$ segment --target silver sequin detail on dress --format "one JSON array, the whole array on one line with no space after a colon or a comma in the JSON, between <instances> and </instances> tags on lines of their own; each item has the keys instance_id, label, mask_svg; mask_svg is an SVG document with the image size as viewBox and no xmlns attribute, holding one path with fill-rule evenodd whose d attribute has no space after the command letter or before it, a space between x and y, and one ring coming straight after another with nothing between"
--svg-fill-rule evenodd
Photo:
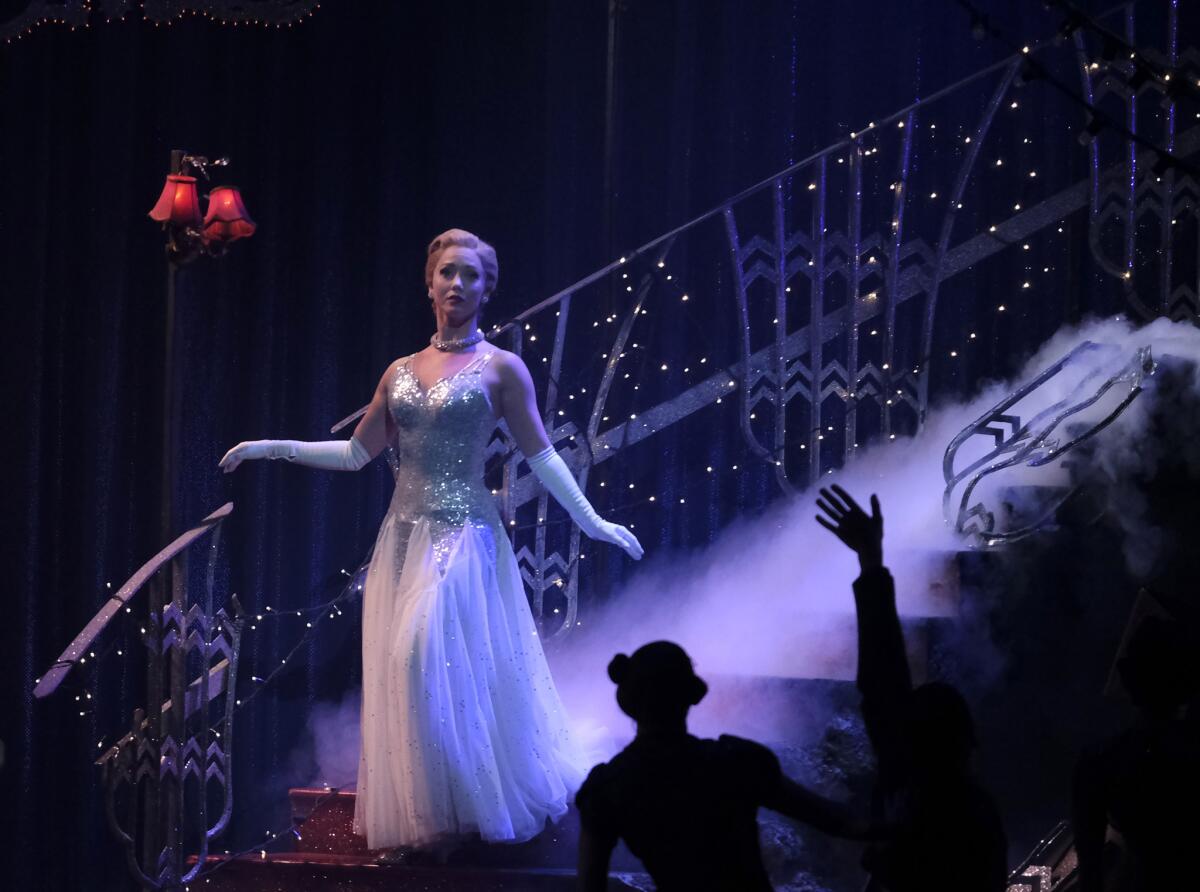
<instances>
[{"instance_id":1,"label":"silver sequin detail on dress","mask_svg":"<svg viewBox=\"0 0 1200 892\"><path fill-rule=\"evenodd\" d=\"M482 373L494 353L480 353L459 371L442 378L424 391L412 369L412 355L401 360L389 389L388 406L398 430L394 445L398 464L395 476L395 491L388 511L410 531L411 524L423 517L429 520L434 551L439 568L444 571L449 550L464 524L470 523L483 533L490 557L495 560L495 537L505 533L494 499L484 483L484 456L488 440L496 424L493 409L482 383ZM408 536L400 535L396 565L402 567Z\"/></svg>"}]
</instances>

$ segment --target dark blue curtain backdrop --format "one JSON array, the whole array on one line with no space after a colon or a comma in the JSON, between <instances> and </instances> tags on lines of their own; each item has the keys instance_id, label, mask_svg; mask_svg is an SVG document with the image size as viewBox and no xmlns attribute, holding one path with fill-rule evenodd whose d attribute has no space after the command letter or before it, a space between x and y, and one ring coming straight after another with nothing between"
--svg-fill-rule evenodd
<instances>
[{"instance_id":1,"label":"dark blue curtain backdrop","mask_svg":"<svg viewBox=\"0 0 1200 892\"><path fill-rule=\"evenodd\" d=\"M133 20L74 31L48 26L0 50L0 287L3 307L3 534L8 603L0 634L5 834L0 884L11 889L118 888L121 869L108 839L94 759L99 742L117 737L142 697L143 670L135 629L119 624L105 644L116 646L47 703L30 698L33 683L118 584L157 550L165 276L161 232L145 215L159 193L171 148L233 159L225 179L239 185L260 230L221 260L196 262L179 276L177 391L183 403L176 528L181 530L228 499L236 508L223 533L217 595L236 593L252 612L324 600L369 548L391 493L383 462L353 476L264 464L225 478L215 464L232 443L259 437L327 438L329 425L366 401L387 363L426 344L432 326L421 277L428 238L451 225L472 229L497 245L502 275L491 318L503 319L784 165L1007 54L1003 46L972 40L966 17L952 0L722 3L687 0L617 0L611 47L608 2L406 3L324 3L313 18L292 29L223 28L192 19L164 28ZM289 755L315 701L338 698L358 683L357 613L327 625L280 684L237 718L235 822L227 846L249 845L284 812ZM700 545L732 519L735 504L764 504L776 494L765 470L756 471L697 514L689 504L659 517L658 544ZM246 635L244 673L267 674L303 629L279 620ZM995 22L1018 38L1050 35L1057 24L1036 1L994 1ZM661 455L690 448L735 450L732 430L699 445L667 440L663 453L642 452L627 473L654 484ZM1011 369L1010 351L1002 342L955 388ZM629 571L625 560L608 553L592 566L600 590Z\"/></svg>"}]
</instances>

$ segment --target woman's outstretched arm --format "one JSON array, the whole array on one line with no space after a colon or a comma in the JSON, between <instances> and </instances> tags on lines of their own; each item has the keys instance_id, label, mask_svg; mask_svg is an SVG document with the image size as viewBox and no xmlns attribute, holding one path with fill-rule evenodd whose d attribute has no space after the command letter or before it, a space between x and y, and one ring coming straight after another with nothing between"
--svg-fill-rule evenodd
<instances>
[{"instance_id":1,"label":"woman's outstretched arm","mask_svg":"<svg viewBox=\"0 0 1200 892\"><path fill-rule=\"evenodd\" d=\"M314 442L290 440L266 440L244 441L231 448L218 464L226 473L233 472L242 461L258 459L283 459L303 465L322 469L355 471L363 467L381 452L388 441L392 422L387 410L387 388L396 368L394 363L381 379L367 411L350 439Z\"/></svg>"},{"instance_id":2,"label":"woman's outstretched arm","mask_svg":"<svg viewBox=\"0 0 1200 892\"><path fill-rule=\"evenodd\" d=\"M514 354L502 351L497 356L496 366L500 382L500 409L511 433L533 472L586 535L593 539L616 545L636 560L645 553L633 533L621 525L611 523L600 518L582 492L566 464L550 444L539 414L532 379L523 361Z\"/></svg>"},{"instance_id":3,"label":"woman's outstretched arm","mask_svg":"<svg viewBox=\"0 0 1200 892\"><path fill-rule=\"evenodd\" d=\"M866 821L855 814L848 806L814 792L781 773L778 785L763 803L765 807L812 826L825 833L838 837L862 840L874 838L879 835Z\"/></svg>"}]
</instances>

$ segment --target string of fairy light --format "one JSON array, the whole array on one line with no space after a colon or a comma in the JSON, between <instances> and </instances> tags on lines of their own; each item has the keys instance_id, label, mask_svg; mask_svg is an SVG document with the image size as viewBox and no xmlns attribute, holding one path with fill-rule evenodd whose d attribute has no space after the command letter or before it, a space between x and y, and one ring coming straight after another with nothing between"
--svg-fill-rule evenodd
<instances>
[{"instance_id":1,"label":"string of fairy light","mask_svg":"<svg viewBox=\"0 0 1200 892\"><path fill-rule=\"evenodd\" d=\"M199 3L191 7L182 6L172 13L160 14L156 10L166 4L155 4L148 10L146 4L139 2L136 9L129 8L135 5L127 1L118 5L121 12L102 16L105 25L130 21L143 21L151 23L156 27L170 28L177 23L202 19L214 24L236 28L260 28L264 30L286 30L310 20L320 8L319 2L306 9L301 2L270 4L260 2L249 4L239 16L235 11L217 13L205 8ZM37 29L48 26L64 26L71 32L90 30L94 22L99 22L100 17L91 0L87 0L78 7L65 7L61 4L30 3L30 9L37 7L54 9L54 14L29 13L15 17L9 24L16 23L16 28L0 28L0 33L9 44L30 36Z\"/></svg>"},{"instance_id":2,"label":"string of fairy light","mask_svg":"<svg viewBox=\"0 0 1200 892\"><path fill-rule=\"evenodd\" d=\"M1043 275L1049 274L1055 271L1053 263L1034 264L1032 246L1029 240L1022 238L1004 244L1009 245L1020 244L1023 255L1023 273L1013 298L1029 295L1035 290L1036 269L1039 265ZM978 342L978 334L976 330L966 331L964 342L956 346L951 346L938 349L937 354L953 361L961 358L966 350ZM1139 136L1140 141L1158 154L1161 169L1163 162L1168 166L1186 166L1186 162L1171 155L1154 142ZM1011 300L998 302L993 309L996 315L1011 314ZM999 170L1007 169L1003 154L991 158L986 166ZM1035 165L1024 172L1025 182L1032 183L1039 182L1039 173ZM1029 207L1029 199L1023 196L1012 205L1012 212L1016 214ZM855 139L861 142L863 134L878 132L881 126L872 121L862 132L854 135ZM879 145L861 148L862 158L868 160L879 153ZM933 356L926 356L919 359L912 370L914 374L919 374ZM994 223L987 227L987 232L995 238L1004 238L998 225ZM963 146L969 146L974 138L971 134L963 135L961 128L957 137ZM1014 98L1005 103L1008 110L1015 111L1022 107L1021 100ZM1035 50L1033 46L1026 44L1019 49L1019 56L1028 57ZM1172 80L1170 72L1160 72L1162 83L1166 84ZM938 123L932 122L926 125L930 135L936 134ZM1064 234L1066 221L1060 220L1056 228L1057 234ZM1072 94L1072 98L1081 102L1092 111L1099 111L1087 102ZM609 315L603 318L604 323L611 324L617 320L617 315ZM928 201L936 201L940 194L935 190L928 193ZM1095 71L1099 63L1093 61L1084 65L1087 70ZM1027 146L1033 144L1029 135L1022 138L1021 146ZM894 122L898 130L902 130L907 124L902 119ZM632 386L635 391L640 389L641 375ZM838 164L844 164L847 159L843 156L838 156L836 160ZM877 293L874 292L859 296L868 299L875 297ZM601 325L601 320L594 320L592 324L593 329ZM623 264L627 259L624 255L620 260L611 265ZM626 372L620 380L630 379L631 373ZM634 342L628 349L639 349L638 343ZM621 272L621 279L628 279L628 272ZM548 362L549 356L540 356L542 363ZM809 183L808 190L816 189L816 183ZM871 329L870 336L878 335L878 329ZM891 404L893 395L887 395L886 403ZM574 393L567 393L568 400L574 399ZM868 264L875 262L876 257L869 257ZM662 372L668 371L665 362L661 367ZM963 202L957 204L956 209L963 209ZM893 191L898 185L894 183L889 187ZM686 293L682 297L682 301L688 301ZM626 285L626 290L632 291L632 286ZM565 413L560 409L557 414L561 416ZM728 369L732 376L736 377L732 369ZM858 448L858 444L852 444L851 448ZM894 439L896 434L889 434L890 438ZM529 339L536 342L536 335ZM603 487L605 481L600 481L599 485ZM1026 77L1023 81L1027 83L1030 78ZM636 413L632 413L631 419L636 417ZM785 290L791 291L790 284ZM608 421L609 417L605 416L603 420ZM527 322L525 328L530 329ZM886 363L882 368L887 369Z\"/></svg>"},{"instance_id":3,"label":"string of fairy light","mask_svg":"<svg viewBox=\"0 0 1200 892\"><path fill-rule=\"evenodd\" d=\"M1091 76L1104 67L1121 75L1133 92L1134 102L1142 85L1149 85L1172 102L1185 95L1200 98L1200 71L1154 60L1143 50L1101 23L1100 19L1114 11L1093 16L1069 0L1044 0L1047 7L1062 10L1065 16L1054 39L1058 41L1069 38L1082 28L1099 36L1103 43L1102 58L1084 64L1084 75ZM1087 121L1078 139L1086 143L1108 130L1156 155L1154 173L1160 176L1170 170L1179 170L1195 177L1200 175L1200 167L1177 155L1158 142L1130 128L1126 123L1090 101L1060 79L1045 65L1035 58L1029 45L1017 42L991 23L990 17L970 0L953 0L969 14L976 37L987 37L1022 55L1022 77L1025 82L1041 80L1085 112ZM1127 76L1118 66L1132 69ZM1117 10L1126 8L1123 3Z\"/></svg>"},{"instance_id":4,"label":"string of fairy light","mask_svg":"<svg viewBox=\"0 0 1200 892\"><path fill-rule=\"evenodd\" d=\"M344 616L343 605L363 592L363 575L370 561L369 554L356 571L340 570L338 574L346 580L338 594L331 599L304 607L277 608L266 604L260 612L241 617L251 631L256 631L260 624L274 620L291 619L304 619L305 629L295 643L271 670L260 677L255 669L250 675L248 680L257 686L248 694L235 700L234 711L243 708L256 698L283 672L294 664L293 658L314 638L323 620ZM100 649L92 648L76 660L56 661L55 666L69 665L83 669L91 661L94 666L114 651L118 657L124 656L124 645L120 639L129 639L131 624L137 624L137 635L143 642L148 631L144 623L132 617L133 606L126 605L121 612L126 621L125 632ZM67 692L77 691L73 700L79 705L78 714L81 718L93 713L92 705L96 699L91 686L85 682L73 681L62 685ZM219 737L223 718L218 724L209 728L209 733ZM103 749L108 741L102 736L96 743L97 749ZM106 590L111 592L112 586L111 582L105 584ZM42 681L39 677L34 680L35 685ZM67 677L78 679L78 673Z\"/></svg>"},{"instance_id":5,"label":"string of fairy light","mask_svg":"<svg viewBox=\"0 0 1200 892\"><path fill-rule=\"evenodd\" d=\"M1005 224L992 224L987 227L988 234L1004 242L1005 246L1021 244L1023 273L1012 297L1008 301L1002 300L994 305L994 313L1001 319L1012 315L1012 302L1021 297L1033 296L1035 290L1036 270L1040 265L1041 275L1047 275L1055 271L1055 264L1047 263L1035 264L1033 248L1028 236L1007 240L1001 229ZM979 342L979 334L973 325L971 330L963 332L964 340L959 345L935 348L928 354L917 359L912 370L912 375L920 375L936 355L951 360L958 360L965 356L968 350ZM880 146L864 144L864 134L875 135L882 131L882 125L871 122L862 132L852 135L853 144L849 148L860 150L863 161L871 159L879 154ZM656 496L650 495L640 499L609 506L608 511L617 515L658 500ZM789 437L788 442L772 451L771 457L778 463L781 459L779 453L796 444L803 450L807 448L807 434L796 437ZM622 373L616 380L624 381L633 377L632 390L637 392L645 381L644 374L645 360L643 356L642 368L635 377L633 372ZM1018 214L1030 207L1031 201L1024 190L1011 208L1013 214ZM1005 157L1001 153L989 159L986 166L999 170L1008 170L1012 168L1011 164L1006 166ZM1026 183L1045 182L1044 176L1039 182L1039 172L1035 164L1022 172ZM630 252L611 264L609 269L618 269L625 265L631 258L645 252L645 247L636 252ZM897 402L895 398L904 394L903 389L897 389L894 394L886 390L879 395L882 402L889 406ZM1159 153L1159 162L1171 165L1178 161L1155 144L1149 141L1150 146ZM613 313L592 321L592 328L598 328L603 324L612 324L618 321L619 314ZM538 518L536 522L518 526L515 520L510 523L515 531L534 529L546 523L545 518ZM970 133L964 134L960 126L956 139L963 146L970 146L975 137ZM1010 111L1016 111L1023 106L1019 98L1014 98L1005 101L1004 106ZM1033 79L1028 73L1028 69L1022 69L1025 76L1016 78L1015 87L1020 88ZM627 269L622 269L619 274L626 291L633 292L633 286L624 282L630 277ZM538 340L536 332L529 335L527 352L536 352L534 345ZM1027 44L1020 47L1019 56L1028 57L1036 48ZM937 135L937 122L929 122L925 126L931 136ZM733 368L727 366L725 370L731 376L730 387L735 386L737 374ZM1056 232L1061 235L1065 233L1066 219L1057 221ZM939 199L938 190L928 192L928 201L933 202ZM897 130L903 130L907 122L902 119L894 121ZM629 350L642 349L642 345L635 341L624 349ZM729 468L728 473L739 473L741 465L734 463ZM1023 136L1021 146L1030 146L1033 141L1029 136ZM1095 61L1085 65L1085 69L1095 71L1099 65ZM868 300L877 297L877 291L858 296ZM544 364L550 361L549 355L533 356ZM576 395L572 392L566 392L566 402L574 401ZM556 414L559 418L566 415L566 407L557 409ZM679 296L681 301L686 303L690 296L683 291ZM601 479L596 482L601 489L607 487L607 481ZM840 165L846 162L846 156L838 156L835 161ZM817 440L823 439L823 432L815 428L810 433L818 433ZM878 335L878 329L873 327L868 334L873 337ZM705 466L706 474L713 474L715 469L711 466ZM867 264L877 263L876 256L868 257ZM526 322L523 327L527 333L531 330L531 323ZM660 367L660 371L665 373L669 366L664 362ZM961 211L965 205L960 200L955 207ZM861 444L853 442L848 448L858 449ZM895 432L887 434L890 440L895 440L897 436ZM808 190L816 190L816 183L809 183ZM637 412L631 412L630 422L637 418ZM707 357L700 357L699 364L707 363ZM689 365L683 365L685 375L690 370ZM586 386L580 389L580 396L586 394ZM669 281L674 277L668 273L664 278ZM888 188L894 191L898 185L894 183ZM749 415L752 421L756 416L752 410ZM637 484L629 483L628 487L633 490ZM611 416L605 415L602 420L609 421ZM889 364L885 362L882 367L886 371ZM723 400L719 397L714 401L718 404ZM649 309L642 309L643 314L649 313ZM566 520L560 520L555 523L564 524ZM833 431L833 426L828 426L826 430ZM1171 78L1168 73L1165 78L1168 82ZM785 290L792 292L790 284ZM664 263L660 261L658 266L663 267ZM704 330L702 326L697 326L700 331ZM834 472L831 467L826 473ZM684 226L694 225L695 221ZM1069 133L1075 128L1068 128ZM613 448L606 444L605 448Z\"/></svg>"},{"instance_id":6,"label":"string of fairy light","mask_svg":"<svg viewBox=\"0 0 1200 892\"><path fill-rule=\"evenodd\" d=\"M696 301L693 296L698 292L686 287L676 274L667 270L665 260L659 260L654 266L658 274L659 283L678 303L674 311L682 312L700 338L707 340L708 331L694 308L704 301ZM710 375L715 368L721 368L729 377L729 387L735 387L739 373L734 362L723 364L717 363L709 364L709 356L715 352L711 342L705 345L704 355L675 365L681 367L684 375L689 374L693 367ZM550 362L550 356L541 351L539 338L529 322L525 322L523 328L525 332L532 332L523 342L523 354L535 367ZM618 375L617 382L632 379L631 392L637 392L645 382L649 365L647 354L643 356L638 372L628 372ZM816 427L793 438L789 438L788 442L774 450L773 458L777 461L782 458L779 453L790 446L799 445L800 449L806 449L809 433L818 433L818 439L823 439L823 433ZM562 388L562 381L557 381L560 391L565 393L565 404L554 412L557 417L563 418L576 397L575 391ZM590 328L594 329L617 323L621 313L610 313L591 321ZM964 344L948 350L947 355L952 358L959 357L959 352L977 341L977 334L972 330L967 336ZM610 511L621 511L657 500L655 496L649 496L639 500L611 507ZM633 341L624 347L624 351L641 351L645 354L648 346L642 341ZM629 291L633 290L632 285L627 284L630 272L626 269L618 273L619 279L617 283ZM537 523L519 525L513 520L512 527L516 530L526 530L535 528L545 522L540 518ZM917 375L932 357L926 356L919 359L911 371ZM660 373L667 373L671 367L670 363L662 362L657 366ZM640 408L635 406L629 416L630 421L636 420ZM894 402L893 395L883 394L883 402L890 405ZM1005 313L1009 309L1007 305L1001 304L996 307L996 313ZM934 122L928 125L929 133L935 133L938 125ZM588 391L585 385L579 388L579 396L586 396ZM650 315L650 308L644 307L639 311L640 315ZM873 255L868 258L868 264L878 263L878 258ZM612 414L602 415L601 421L612 421ZM606 488L607 482L601 479L596 482L600 488ZM729 471L738 472L742 466L735 463ZM714 404L720 404L725 400L719 396L714 399ZM1022 283L1022 290L1028 290L1030 286L1027 281ZM1026 242L1021 246L1026 251L1030 250L1030 244ZM1048 274L1054 267L1046 266L1042 270ZM1060 234L1065 231L1061 222L1057 229ZM792 285L786 285L785 292L792 293ZM878 329L871 329L870 336L878 335ZM860 296L867 299L876 296L872 293ZM706 466L706 473L715 473L713 468ZM608 352L598 354L607 360ZM878 152L876 148L867 150L871 154ZM968 144L971 138L966 136L965 140ZM755 416L752 411L750 416L753 421ZM930 197L936 199L937 195L933 193ZM583 372L576 377L583 378ZM895 439L895 433L889 437ZM577 424L577 429L584 426Z\"/></svg>"},{"instance_id":7,"label":"string of fairy light","mask_svg":"<svg viewBox=\"0 0 1200 892\"><path fill-rule=\"evenodd\" d=\"M299 609L264 607L262 612L246 618L252 631L269 620L307 617L305 633L265 678L252 674L249 679L258 685L249 695L236 700L235 711L244 707L270 686L276 677L288 668L289 662L312 638L323 620L343 616L341 606L349 599L358 595L363 589L362 574L366 567L365 562L356 572L340 569L339 574L347 580L338 595L324 602ZM301 829L307 818L294 818L287 824L264 832L262 840L238 852L224 851L226 859L204 867L193 883L211 875L228 863L256 852L265 860L268 847L290 837L302 838ZM105 647L89 649L85 654L70 663L79 668L87 667L90 662L94 667L115 651L117 656L124 656L124 644L115 637ZM94 714L96 698L88 684L77 682L64 682L61 688L69 692L78 691L74 697L81 718ZM310 815L316 813L324 803L338 794L343 787L326 785L323 793L311 804ZM133 607L126 605L120 614L126 618L125 638L129 638L129 623L138 624L138 635L144 639L149 630L132 616ZM207 729L210 735L221 739L224 723L223 719ZM95 743L98 750L103 750L108 743L102 738ZM113 585L109 582L105 584L105 593L111 593Z\"/></svg>"},{"instance_id":8,"label":"string of fairy light","mask_svg":"<svg viewBox=\"0 0 1200 892\"><path fill-rule=\"evenodd\" d=\"M235 700L234 711L241 710L267 689L278 676L294 664L293 658L311 641L323 621L344 615L342 607L347 601L361 594L363 587L363 575L369 563L369 555L356 571L341 569L338 574L346 580L337 596L323 602L299 608L275 608L266 604L261 612L243 617L250 631L257 630L258 626L272 620L305 619L305 629L296 642L264 678L252 673L248 679L257 686L247 695ZM267 849L263 847L291 836L301 838L300 828L306 819L293 819L287 826L264 832L263 840L239 852L224 851L228 859L203 869L196 880L210 875L227 863L257 851L265 858ZM87 683L63 684L68 693L78 691L74 696L80 718L94 714L95 696ZM70 662L79 668L100 663L109 653L124 656L124 645L117 640L113 640L104 648L90 650L78 659ZM325 791L313 804L309 814L315 813L323 803L340 792L342 788L326 785ZM220 739L224 728L224 715L220 720L208 728L208 734ZM128 605L121 611L127 623L125 638L129 637L128 624L139 622L132 617L132 607ZM144 639L148 631L146 625L138 623L138 635ZM103 750L108 743L102 738L95 743L98 750ZM111 582L105 584L106 591L111 592L113 586Z\"/></svg>"}]
</instances>

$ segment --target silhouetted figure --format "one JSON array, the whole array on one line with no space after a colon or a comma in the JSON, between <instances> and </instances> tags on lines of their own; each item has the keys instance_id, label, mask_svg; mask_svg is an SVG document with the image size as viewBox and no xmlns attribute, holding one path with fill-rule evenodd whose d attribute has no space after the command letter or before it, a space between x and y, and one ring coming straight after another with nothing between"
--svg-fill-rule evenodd
<instances>
[{"instance_id":1,"label":"silhouetted figure","mask_svg":"<svg viewBox=\"0 0 1200 892\"><path fill-rule=\"evenodd\" d=\"M645 645L630 656L618 653L608 667L621 709L637 721L637 737L611 761L594 767L575 799L582 821L578 872L584 891L605 889L610 855L620 837L644 865L660 890L755 892L772 889L761 860L756 813L760 805L805 822L834 835L865 838L866 827L854 821L842 807L811 792L783 775L777 757L763 745L728 735L715 740L694 738L686 730L687 711L705 696L708 686L695 675L688 654L675 643L660 641Z\"/></svg>"},{"instance_id":2,"label":"silhouetted figure","mask_svg":"<svg viewBox=\"0 0 1200 892\"><path fill-rule=\"evenodd\" d=\"M873 820L880 822L887 841L870 845L862 862L872 877L866 889L894 892L1001 892L1007 883L1006 840L994 799L973 779L970 761L977 742L971 713L961 694L949 684L932 682L913 689L890 573L882 563L883 522L877 497L871 496L871 517L840 487L822 489L817 505L827 515L816 519L858 555L861 573L853 585L858 623L858 683L866 729L874 749L878 765Z\"/></svg>"},{"instance_id":3,"label":"silhouetted figure","mask_svg":"<svg viewBox=\"0 0 1200 892\"><path fill-rule=\"evenodd\" d=\"M1195 888L1198 881L1190 865L1200 830L1196 811L1200 804L1200 726L1194 706L1200 691L1197 643L1179 624L1153 615L1140 622L1116 668L1138 712L1138 722L1095 752L1082 757L1075 776L1072 813L1082 892ZM1127 858L1106 865L1105 840L1109 824L1119 834Z\"/></svg>"}]
</instances>

